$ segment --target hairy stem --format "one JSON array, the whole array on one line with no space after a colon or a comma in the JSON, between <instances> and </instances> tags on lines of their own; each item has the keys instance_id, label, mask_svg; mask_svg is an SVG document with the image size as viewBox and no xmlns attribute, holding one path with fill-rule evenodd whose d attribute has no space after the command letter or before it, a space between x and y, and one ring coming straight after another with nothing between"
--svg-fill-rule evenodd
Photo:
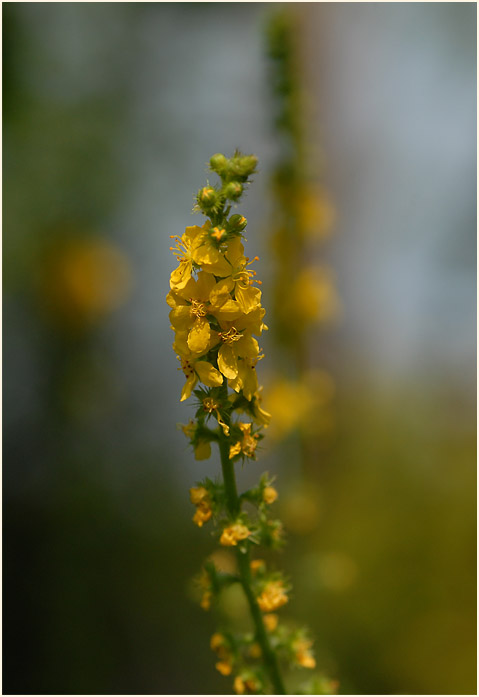
<instances>
[{"instance_id":1,"label":"hairy stem","mask_svg":"<svg viewBox=\"0 0 479 697\"><path fill-rule=\"evenodd\" d=\"M277 657L271 646L267 632L264 625L262 614L251 586L250 554L249 550L243 551L237 549L237 558L241 583L248 602L255 629L256 638L261 649L265 667L272 684L275 694L286 694L286 692L279 669ZM241 506L237 491L234 465L229 458L229 438L222 433L219 440L220 455L228 510L233 519L240 513ZM226 384L223 389L226 400L228 392Z\"/></svg>"}]
</instances>

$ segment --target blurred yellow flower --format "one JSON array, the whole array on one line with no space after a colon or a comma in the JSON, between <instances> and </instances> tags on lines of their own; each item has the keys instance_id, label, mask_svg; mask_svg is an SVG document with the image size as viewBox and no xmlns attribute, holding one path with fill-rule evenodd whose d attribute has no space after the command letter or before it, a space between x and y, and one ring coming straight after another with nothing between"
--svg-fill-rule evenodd
<instances>
[{"instance_id":1,"label":"blurred yellow flower","mask_svg":"<svg viewBox=\"0 0 479 697\"><path fill-rule=\"evenodd\" d=\"M257 599L258 605L263 612L268 613L273 611L279 608L288 602L288 597L282 581L278 580L279 581L271 581L267 583L262 592Z\"/></svg>"},{"instance_id":2,"label":"blurred yellow flower","mask_svg":"<svg viewBox=\"0 0 479 697\"><path fill-rule=\"evenodd\" d=\"M220 544L224 546L235 546L239 543L237 542L245 539L251 535L251 531L244 525L240 523L236 523L225 528L222 533L220 540Z\"/></svg>"},{"instance_id":3,"label":"blurred yellow flower","mask_svg":"<svg viewBox=\"0 0 479 697\"><path fill-rule=\"evenodd\" d=\"M278 493L274 487L268 486L263 490L263 501L267 504L271 504L275 501L276 501L278 497Z\"/></svg>"},{"instance_id":4,"label":"blurred yellow flower","mask_svg":"<svg viewBox=\"0 0 479 697\"><path fill-rule=\"evenodd\" d=\"M129 295L132 283L132 273L128 258L112 243L99 237L87 237L76 239L59 245L44 262L39 280L42 299L48 312L66 326L82 328L97 322L120 306Z\"/></svg>"}]
</instances>

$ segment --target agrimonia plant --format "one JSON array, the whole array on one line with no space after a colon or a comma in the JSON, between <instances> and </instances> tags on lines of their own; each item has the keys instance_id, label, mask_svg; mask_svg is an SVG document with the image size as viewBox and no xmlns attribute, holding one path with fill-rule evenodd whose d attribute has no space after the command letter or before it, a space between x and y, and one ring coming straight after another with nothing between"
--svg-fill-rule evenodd
<instances>
[{"instance_id":1,"label":"agrimonia plant","mask_svg":"<svg viewBox=\"0 0 479 697\"><path fill-rule=\"evenodd\" d=\"M323 371L311 371L310 358L310 338L312 328L325 325L337 315L339 303L331 270L317 259L321 243L330 234L334 218L334 210L327 193L310 171L310 148L307 139L305 96L301 79L303 71L300 56L300 14L295 7L285 7L270 14L266 30L267 56L269 60L269 83L271 87L271 101L274 112L274 133L279 146L279 154L272 178L273 205L271 251L275 273L272 279L273 315L272 329L277 338L276 346L281 348L277 361L280 366L275 380L267 394L274 417L278 406L278 421L274 430L279 437L295 429L299 431L303 464L311 453L307 452L306 443L310 441L308 428L316 437L321 426L326 433L332 419L328 407L334 389L331 378Z\"/></svg>"},{"instance_id":2,"label":"agrimonia plant","mask_svg":"<svg viewBox=\"0 0 479 697\"><path fill-rule=\"evenodd\" d=\"M290 584L281 572L271 569L258 554L260 548L279 549L283 542L282 523L271 515L271 507L278 495L268 474L262 475L257 485L239 494L237 487L235 468L237 464L256 459L258 445L271 418L262 406L255 365L264 357L256 338L266 329L259 285L251 266L254 261L245 256L243 242L247 220L240 214L231 214L231 206L239 201L257 165L257 157L236 152L231 159L217 153L210 159L210 169L220 177L220 186L207 185L198 191L194 210L208 217L203 226L189 226L181 237L172 236L177 245L171 248L180 263L171 274L167 303L171 308L170 319L175 338L173 346L186 379L181 395L181 402L194 394L196 405L195 418L182 428L193 448L197 460L210 457L212 443L219 447L222 477L214 481L206 477L190 490L190 499L196 510L192 519L199 528L212 522L219 545L235 552L235 567L226 573L210 559L203 567L201 605L206 611L216 606L223 592L236 583L242 588L250 611L252 631L239 634L223 627L211 637L211 648L217 655L216 669L223 675L233 677L233 689L239 694L286 694L281 670L288 665L312 669L316 664L311 650L312 642L305 629L292 629L280 622L276 612L289 601ZM319 678L305 692L319 694L332 692L334 685Z\"/></svg>"}]
</instances>

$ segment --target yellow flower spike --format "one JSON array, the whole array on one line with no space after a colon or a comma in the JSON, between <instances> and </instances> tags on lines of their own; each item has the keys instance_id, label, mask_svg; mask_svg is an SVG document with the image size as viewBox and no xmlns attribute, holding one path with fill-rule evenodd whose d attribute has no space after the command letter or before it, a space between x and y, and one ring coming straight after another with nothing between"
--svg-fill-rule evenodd
<instances>
[{"instance_id":1,"label":"yellow flower spike","mask_svg":"<svg viewBox=\"0 0 479 697\"><path fill-rule=\"evenodd\" d=\"M276 501L278 497L278 493L274 487L268 486L263 490L263 500L267 505L271 504Z\"/></svg>"},{"instance_id":2,"label":"yellow flower spike","mask_svg":"<svg viewBox=\"0 0 479 697\"><path fill-rule=\"evenodd\" d=\"M224 528L224 529L220 538L220 544L224 546L236 546L238 542L249 537L251 535L251 531L244 525L240 523L236 523Z\"/></svg>"},{"instance_id":3,"label":"yellow flower spike","mask_svg":"<svg viewBox=\"0 0 479 697\"><path fill-rule=\"evenodd\" d=\"M262 611L268 613L278 609L288 602L288 597L282 581L270 581L264 588L261 594L257 598L258 605Z\"/></svg>"},{"instance_id":4,"label":"yellow flower spike","mask_svg":"<svg viewBox=\"0 0 479 697\"><path fill-rule=\"evenodd\" d=\"M277 628L279 620L278 615L277 615L273 613L268 613L263 616L263 621L267 631L272 632Z\"/></svg>"}]
</instances>

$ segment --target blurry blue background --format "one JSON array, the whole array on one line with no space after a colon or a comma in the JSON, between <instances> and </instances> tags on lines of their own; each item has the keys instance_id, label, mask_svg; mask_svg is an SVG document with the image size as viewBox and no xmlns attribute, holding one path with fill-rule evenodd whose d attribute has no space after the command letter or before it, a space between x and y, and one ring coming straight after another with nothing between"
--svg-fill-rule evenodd
<instances>
[{"instance_id":1,"label":"blurry blue background","mask_svg":"<svg viewBox=\"0 0 479 697\"><path fill-rule=\"evenodd\" d=\"M279 149L272 122L263 32L273 3L11 3L3 6L4 163L4 642L3 685L5 693L226 693L230 685L214 671L208 640L215 622L189 599L188 582L212 547L211 539L192 525L188 489L196 479L216 473L218 461L195 463L175 423L188 421L192 408L178 402L183 379L174 356L165 297L173 264L169 237L202 218L190 216L194 193L206 181L209 156L239 148L258 155L261 167L240 211L248 218L249 252L260 255L259 277L274 273L268 247L269 175ZM313 625L320 666L340 680L342 693L463 693L475 691L475 495L476 8L474 3L297 3L294 10L301 15L304 80L309 92L311 160L321 171L337 207L336 233L328 248L344 310L338 328L317 338L321 364L336 380L336 435L314 466L320 514L317 526L304 535L292 533L283 560L296 586L290 614ZM243 478L253 477L266 468L293 487L295 474L271 450Z\"/></svg>"}]
</instances>

